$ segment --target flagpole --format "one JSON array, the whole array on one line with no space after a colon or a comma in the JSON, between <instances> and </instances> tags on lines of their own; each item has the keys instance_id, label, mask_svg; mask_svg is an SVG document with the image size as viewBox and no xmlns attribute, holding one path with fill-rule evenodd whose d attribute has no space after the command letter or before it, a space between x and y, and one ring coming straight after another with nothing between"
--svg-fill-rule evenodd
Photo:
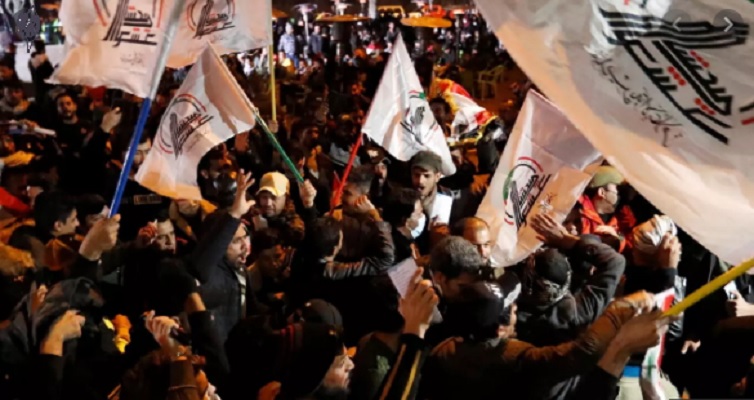
<instances>
[{"instance_id":1,"label":"flagpole","mask_svg":"<svg viewBox=\"0 0 754 400\"><path fill-rule=\"evenodd\" d=\"M359 149L361 146L363 138L364 133L361 133L358 138L356 143L354 145L350 155L348 163L345 168L341 182L337 189L332 201L331 205L331 209L337 206L341 199L344 188L351 170L355 161L355 159Z\"/></svg>"},{"instance_id":2,"label":"flagpole","mask_svg":"<svg viewBox=\"0 0 754 400\"><path fill-rule=\"evenodd\" d=\"M667 316L677 316L715 291L721 288L754 267L754 258L753 258L733 268L709 282L684 298L683 300L672 307L664 313Z\"/></svg>"},{"instance_id":3,"label":"flagpole","mask_svg":"<svg viewBox=\"0 0 754 400\"><path fill-rule=\"evenodd\" d=\"M275 70L275 64L273 59L274 49L274 45L270 44L268 52L268 63L269 77L270 81L269 83L270 87L271 105L271 115L273 121L277 122L276 105L276 93Z\"/></svg>"},{"instance_id":4,"label":"flagpole","mask_svg":"<svg viewBox=\"0 0 754 400\"><path fill-rule=\"evenodd\" d=\"M281 156L284 162L291 171L298 183L303 183L304 179L295 165L288 156L274 134L271 133L266 123L260 114L258 108L254 106L244 92L241 96L243 102L254 115L255 120L265 133L275 149ZM233 80L235 79L226 68L222 69L228 79ZM216 51L214 51L215 56L219 57ZM212 44L208 45L214 48Z\"/></svg>"},{"instance_id":5,"label":"flagpole","mask_svg":"<svg viewBox=\"0 0 754 400\"><path fill-rule=\"evenodd\" d=\"M162 75L166 65L173 38L176 31L185 1L176 1L173 5L165 34L155 68L151 83L149 96L143 100L134 133L130 142L127 154L125 158L116 189L111 205L109 213L110 218L117 214L120 206L123 194L129 178L135 155L147 120L150 113L152 101L156 95Z\"/></svg>"}]
</instances>

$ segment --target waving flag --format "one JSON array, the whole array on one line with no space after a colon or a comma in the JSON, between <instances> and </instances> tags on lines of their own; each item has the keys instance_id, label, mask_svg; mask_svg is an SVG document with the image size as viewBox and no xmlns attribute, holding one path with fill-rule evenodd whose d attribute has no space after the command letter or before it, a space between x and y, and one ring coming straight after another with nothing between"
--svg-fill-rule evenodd
<instances>
[{"instance_id":1,"label":"waving flag","mask_svg":"<svg viewBox=\"0 0 754 400\"><path fill-rule=\"evenodd\" d=\"M398 37L395 42L393 50L365 122L361 130L399 160L408 161L412 156L420 151L429 150L439 155L443 161L443 174L447 176L455 173L455 168L442 129L435 119L402 38Z\"/></svg>"},{"instance_id":2,"label":"waving flag","mask_svg":"<svg viewBox=\"0 0 754 400\"><path fill-rule=\"evenodd\" d=\"M141 97L148 97L151 76L162 71L155 71L159 52L161 46L170 46L172 39L166 36L168 17L171 6L162 0L67 0L61 3L59 16L65 27L66 39L66 55L64 60L56 70L50 79L53 83L94 86L104 86L125 91Z\"/></svg>"},{"instance_id":3,"label":"waving flag","mask_svg":"<svg viewBox=\"0 0 754 400\"><path fill-rule=\"evenodd\" d=\"M601 160L601 156L584 137L566 118L563 113L536 92L530 91L513 129L512 133L485 197L479 207L477 217L484 219L490 226L492 237L496 238L492 257L497 265L510 266L523 260L541 245L536 233L529 225L529 218L538 213L550 213L556 221L562 222L568 214L591 179L591 173L583 172L597 166Z\"/></svg>"},{"instance_id":4,"label":"waving flag","mask_svg":"<svg viewBox=\"0 0 754 400\"><path fill-rule=\"evenodd\" d=\"M451 131L454 133L464 133L485 127L491 120L495 118L493 114L477 104L474 100L469 97L453 92L447 92L443 97L450 106L451 111L454 115L454 119L451 125ZM463 127L463 132L457 132Z\"/></svg>"},{"instance_id":5,"label":"waving flag","mask_svg":"<svg viewBox=\"0 0 754 400\"><path fill-rule=\"evenodd\" d=\"M174 198L200 200L201 196L197 181L197 167L202 157L213 147L242 132L250 130L254 125L255 118L248 99L212 46L208 46L197 62L191 69L176 95L166 110L155 138L153 146L144 162L139 168L136 179L141 185L162 195Z\"/></svg>"},{"instance_id":6,"label":"waving flag","mask_svg":"<svg viewBox=\"0 0 754 400\"><path fill-rule=\"evenodd\" d=\"M736 263L754 256L754 201L754 81L750 78L754 59L754 39L751 27L754 3L741 0L671 0L665 1L611 0L576 1L568 0L534 0L520 1L476 0L476 5L517 63L534 82L629 181L636 189L700 243L727 262Z\"/></svg>"},{"instance_id":7,"label":"waving flag","mask_svg":"<svg viewBox=\"0 0 754 400\"><path fill-rule=\"evenodd\" d=\"M271 13L271 2L267 0L191 0L67 0L61 4L60 18L64 25L66 36L66 56L49 81L54 83L108 87L123 90L141 97L148 97L150 78L161 71L155 71L158 51L163 44L171 46L167 66L177 68L194 63L208 44L212 43L220 54L244 51L269 45L271 40L269 17ZM169 11L176 1L180 1L185 8L179 22L174 38L167 38L165 34Z\"/></svg>"},{"instance_id":8,"label":"waving flag","mask_svg":"<svg viewBox=\"0 0 754 400\"><path fill-rule=\"evenodd\" d=\"M270 20L272 9L271 0L194 0L186 2L185 17L181 19L174 45L167 63L170 68L178 68L195 62L208 43L212 43L219 54L224 54L245 51L267 46L271 43Z\"/></svg>"}]
</instances>

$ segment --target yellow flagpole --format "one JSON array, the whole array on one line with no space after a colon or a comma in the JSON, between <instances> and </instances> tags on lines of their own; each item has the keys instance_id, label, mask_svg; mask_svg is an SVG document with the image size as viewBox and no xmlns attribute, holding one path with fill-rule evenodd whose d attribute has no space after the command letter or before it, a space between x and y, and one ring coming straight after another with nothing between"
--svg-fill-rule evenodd
<instances>
[{"instance_id":1,"label":"yellow flagpole","mask_svg":"<svg viewBox=\"0 0 754 400\"><path fill-rule=\"evenodd\" d=\"M270 44L268 51L268 66L270 81L271 109L272 120L277 122L276 107L276 93L275 70L275 65L273 57L274 53L274 45Z\"/></svg>"},{"instance_id":2,"label":"yellow flagpole","mask_svg":"<svg viewBox=\"0 0 754 400\"><path fill-rule=\"evenodd\" d=\"M689 295L683 300L669 309L665 314L667 316L677 316L715 291L721 288L750 269L754 267L754 258L753 258L729 270L695 291Z\"/></svg>"}]
</instances>

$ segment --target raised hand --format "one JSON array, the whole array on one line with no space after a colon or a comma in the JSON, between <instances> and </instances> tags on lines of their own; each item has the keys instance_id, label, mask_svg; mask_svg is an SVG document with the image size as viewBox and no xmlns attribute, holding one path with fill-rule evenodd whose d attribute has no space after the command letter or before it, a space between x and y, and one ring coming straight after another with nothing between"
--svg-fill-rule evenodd
<instances>
[{"instance_id":1,"label":"raised hand","mask_svg":"<svg viewBox=\"0 0 754 400\"><path fill-rule=\"evenodd\" d=\"M229 213L234 218L239 219L246 215L255 204L255 199L247 199L247 190L255 183L255 179L253 178L251 173L246 173L244 170L240 170L236 178L237 187L234 201Z\"/></svg>"}]
</instances>

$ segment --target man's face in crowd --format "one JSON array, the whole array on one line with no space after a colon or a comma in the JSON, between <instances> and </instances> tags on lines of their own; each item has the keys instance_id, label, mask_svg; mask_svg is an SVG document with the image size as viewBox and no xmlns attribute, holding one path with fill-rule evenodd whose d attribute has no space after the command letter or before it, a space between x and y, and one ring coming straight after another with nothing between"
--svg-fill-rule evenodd
<instances>
[{"instance_id":1,"label":"man's face in crowd","mask_svg":"<svg viewBox=\"0 0 754 400\"><path fill-rule=\"evenodd\" d=\"M491 242L489 229L485 225L480 225L472 229L465 229L463 237L474 245L485 262L489 262L491 256L492 242Z\"/></svg>"},{"instance_id":2,"label":"man's face in crowd","mask_svg":"<svg viewBox=\"0 0 754 400\"><path fill-rule=\"evenodd\" d=\"M449 279L441 272L434 271L432 274L432 278L436 288L439 289L441 296L446 299L453 299L459 296L461 286L471 284L476 281L476 277L470 274L463 272L456 278Z\"/></svg>"},{"instance_id":3,"label":"man's face in crowd","mask_svg":"<svg viewBox=\"0 0 754 400\"><path fill-rule=\"evenodd\" d=\"M200 203L197 201L178 199L176 201L176 205L180 214L188 217L192 217L196 216L199 211Z\"/></svg>"},{"instance_id":4,"label":"man's face in crowd","mask_svg":"<svg viewBox=\"0 0 754 400\"><path fill-rule=\"evenodd\" d=\"M76 229L79 225L79 222L77 218L77 211L73 210L69 216L62 221L56 221L54 225L53 232L54 236L60 236L69 235L75 233Z\"/></svg>"},{"instance_id":5,"label":"man's face in crowd","mask_svg":"<svg viewBox=\"0 0 754 400\"><path fill-rule=\"evenodd\" d=\"M421 167L416 166L412 168L412 180L413 188L419 191L422 198L425 198L431 195L435 189L440 177L440 173L428 170Z\"/></svg>"},{"instance_id":6,"label":"man's face in crowd","mask_svg":"<svg viewBox=\"0 0 754 400\"><path fill-rule=\"evenodd\" d=\"M13 77L13 73L14 73L13 69L10 68L6 66L0 66L0 79L3 80L11 80Z\"/></svg>"},{"instance_id":7,"label":"man's face in crowd","mask_svg":"<svg viewBox=\"0 0 754 400\"><path fill-rule=\"evenodd\" d=\"M284 270L282 268L285 261L286 253L281 245L277 245L272 248L261 251L257 260L257 264L263 276L274 279L286 278L290 272L289 267Z\"/></svg>"},{"instance_id":8,"label":"man's face in crowd","mask_svg":"<svg viewBox=\"0 0 754 400\"><path fill-rule=\"evenodd\" d=\"M138 145L133 161L133 166L134 170L137 170L139 166L143 163L152 145L151 140L147 140L147 141Z\"/></svg>"},{"instance_id":9,"label":"man's face in crowd","mask_svg":"<svg viewBox=\"0 0 754 400\"><path fill-rule=\"evenodd\" d=\"M28 175L24 173L13 173L6 177L5 178L4 188L13 196L24 201L29 201L28 186Z\"/></svg>"},{"instance_id":10,"label":"man's face in crowd","mask_svg":"<svg viewBox=\"0 0 754 400\"><path fill-rule=\"evenodd\" d=\"M16 152L15 144L12 137L6 134L2 134L0 137L0 157L4 157L12 154Z\"/></svg>"},{"instance_id":11,"label":"man's face in crowd","mask_svg":"<svg viewBox=\"0 0 754 400\"><path fill-rule=\"evenodd\" d=\"M619 194L618 190L617 185L611 183L605 186L598 189L595 201L595 205L600 209L598 211L609 213L615 212L619 201Z\"/></svg>"},{"instance_id":12,"label":"man's face in crowd","mask_svg":"<svg viewBox=\"0 0 754 400\"><path fill-rule=\"evenodd\" d=\"M10 106L17 106L23 99L23 90L19 88L3 88L3 96L6 103Z\"/></svg>"},{"instance_id":13,"label":"man's face in crowd","mask_svg":"<svg viewBox=\"0 0 754 400\"><path fill-rule=\"evenodd\" d=\"M436 103L431 103L430 106L432 112L437 122L441 123L446 123L447 121L446 122L447 117L445 108L442 104Z\"/></svg>"},{"instance_id":14,"label":"man's face in crowd","mask_svg":"<svg viewBox=\"0 0 754 400\"><path fill-rule=\"evenodd\" d=\"M278 196L274 196L271 192L264 191L258 194L258 198L259 208L263 216L267 218L274 217L280 215L284 209L286 201L286 195Z\"/></svg>"},{"instance_id":15,"label":"man's face in crowd","mask_svg":"<svg viewBox=\"0 0 754 400\"><path fill-rule=\"evenodd\" d=\"M155 244L161 251L170 253L175 255L176 249L176 240L174 226L171 220L167 220L159 223L159 220L156 225L157 230L154 242Z\"/></svg>"},{"instance_id":16,"label":"man's face in crowd","mask_svg":"<svg viewBox=\"0 0 754 400\"><path fill-rule=\"evenodd\" d=\"M353 210L358 199L365 194L358 186L353 184L347 183L344 188L341 200L342 201L343 209L346 211L351 211Z\"/></svg>"},{"instance_id":17,"label":"man's face in crowd","mask_svg":"<svg viewBox=\"0 0 754 400\"><path fill-rule=\"evenodd\" d=\"M61 96L57 101L57 109L58 115L61 119L66 120L70 120L75 116L77 109L77 105L70 96Z\"/></svg>"},{"instance_id":18,"label":"man's face in crowd","mask_svg":"<svg viewBox=\"0 0 754 400\"><path fill-rule=\"evenodd\" d=\"M354 363L346 353L345 347L343 355L336 356L322 383L324 389L338 392L347 391L349 386L351 373L354 368Z\"/></svg>"},{"instance_id":19,"label":"man's face in crowd","mask_svg":"<svg viewBox=\"0 0 754 400\"><path fill-rule=\"evenodd\" d=\"M236 267L245 267L246 258L247 258L251 250L250 240L247 234L246 228L242 223L237 230L230 244L226 250L225 259Z\"/></svg>"}]
</instances>

